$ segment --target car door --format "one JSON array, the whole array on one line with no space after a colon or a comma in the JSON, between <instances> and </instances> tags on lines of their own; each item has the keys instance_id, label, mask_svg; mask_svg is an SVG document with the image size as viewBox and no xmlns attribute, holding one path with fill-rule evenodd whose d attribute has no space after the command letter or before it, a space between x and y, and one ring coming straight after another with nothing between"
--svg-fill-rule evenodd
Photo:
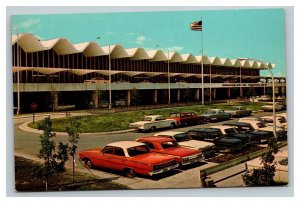
<instances>
[{"instance_id":1,"label":"car door","mask_svg":"<svg viewBox=\"0 0 300 203\"><path fill-rule=\"evenodd\" d=\"M125 154L123 149L119 147L115 147L113 153L113 155L111 157L111 162L113 169L118 170L123 170L126 164L126 159Z\"/></svg>"},{"instance_id":2,"label":"car door","mask_svg":"<svg viewBox=\"0 0 300 203\"><path fill-rule=\"evenodd\" d=\"M114 163L112 159L113 154L114 152L114 148L116 147L110 146L106 146L102 151L103 154L100 161L102 162L98 164L100 165L99 166L111 169L114 169Z\"/></svg>"}]
</instances>

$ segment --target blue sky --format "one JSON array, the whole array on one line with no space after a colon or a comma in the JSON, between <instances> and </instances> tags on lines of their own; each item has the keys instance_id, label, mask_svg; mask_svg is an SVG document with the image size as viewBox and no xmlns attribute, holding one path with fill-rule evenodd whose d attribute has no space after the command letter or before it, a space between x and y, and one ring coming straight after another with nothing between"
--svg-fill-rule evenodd
<instances>
[{"instance_id":1,"label":"blue sky","mask_svg":"<svg viewBox=\"0 0 300 203\"><path fill-rule=\"evenodd\" d=\"M274 75L279 76L285 76L285 50L284 11L281 9L249 9L247 10L224 10L182 11L156 12L134 12L74 14L30 15L17 15L12 17L12 23L13 33L16 33L16 27L18 27L20 33L30 32L36 35L42 40L46 40L61 37L67 38L73 43L80 43L88 41L95 41L104 46L110 44L122 44L125 48L140 47L147 49L167 49L180 52L181 54L190 53L196 55L200 55L201 45L201 34L203 34L204 46L204 54L208 56L213 56L233 58L253 58L267 62L275 63L276 67L273 71ZM196 31L190 31L189 26L190 23L201 19L201 16L203 21L203 33ZM262 75L268 75L266 71L261 71ZM98 35L101 39L96 39Z\"/></svg>"}]
</instances>

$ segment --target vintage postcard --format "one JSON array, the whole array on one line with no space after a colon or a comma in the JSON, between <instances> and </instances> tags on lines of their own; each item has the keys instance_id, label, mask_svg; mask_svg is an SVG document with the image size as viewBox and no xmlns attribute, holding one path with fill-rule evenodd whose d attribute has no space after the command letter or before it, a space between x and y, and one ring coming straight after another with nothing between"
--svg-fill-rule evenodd
<instances>
[{"instance_id":1,"label":"vintage postcard","mask_svg":"<svg viewBox=\"0 0 300 203\"><path fill-rule=\"evenodd\" d=\"M219 187L286 186L288 182L288 161L285 38L284 9L229 9L225 10L207 10L91 13L12 15L12 34L11 38L14 122L15 190L19 192L56 191L159 189Z\"/></svg>"}]
</instances>

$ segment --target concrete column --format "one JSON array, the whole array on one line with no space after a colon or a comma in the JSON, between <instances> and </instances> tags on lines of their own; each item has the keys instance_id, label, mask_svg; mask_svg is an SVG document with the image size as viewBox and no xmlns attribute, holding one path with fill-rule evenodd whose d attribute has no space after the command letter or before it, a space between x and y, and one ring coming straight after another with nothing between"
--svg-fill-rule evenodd
<instances>
[{"instance_id":1,"label":"concrete column","mask_svg":"<svg viewBox=\"0 0 300 203\"><path fill-rule=\"evenodd\" d=\"M51 92L51 96L52 106L53 111L55 111L57 109L58 105L58 96L59 92Z\"/></svg>"},{"instance_id":2,"label":"concrete column","mask_svg":"<svg viewBox=\"0 0 300 203\"><path fill-rule=\"evenodd\" d=\"M284 86L282 86L281 88L281 92L284 96L286 94L286 90Z\"/></svg>"},{"instance_id":3,"label":"concrete column","mask_svg":"<svg viewBox=\"0 0 300 203\"><path fill-rule=\"evenodd\" d=\"M231 91L229 87L227 90L227 98L229 99L231 96Z\"/></svg>"},{"instance_id":4,"label":"concrete column","mask_svg":"<svg viewBox=\"0 0 300 203\"><path fill-rule=\"evenodd\" d=\"M195 94L195 100L198 101L200 97L200 89L196 89Z\"/></svg>"},{"instance_id":5,"label":"concrete column","mask_svg":"<svg viewBox=\"0 0 300 203\"><path fill-rule=\"evenodd\" d=\"M243 97L243 88L240 88L240 96Z\"/></svg>"},{"instance_id":6,"label":"concrete column","mask_svg":"<svg viewBox=\"0 0 300 203\"><path fill-rule=\"evenodd\" d=\"M92 100L93 108L98 109L99 107L99 91L97 90L95 91L93 91L92 96Z\"/></svg>"},{"instance_id":7,"label":"concrete column","mask_svg":"<svg viewBox=\"0 0 300 203\"><path fill-rule=\"evenodd\" d=\"M127 92L127 106L130 106L131 104L131 92L129 89Z\"/></svg>"},{"instance_id":8,"label":"concrete column","mask_svg":"<svg viewBox=\"0 0 300 203\"><path fill-rule=\"evenodd\" d=\"M156 104L157 104L157 99L158 91L159 90L155 89L153 91L153 103Z\"/></svg>"},{"instance_id":9,"label":"concrete column","mask_svg":"<svg viewBox=\"0 0 300 203\"><path fill-rule=\"evenodd\" d=\"M216 88L212 89L213 91L213 98L215 101L216 97Z\"/></svg>"},{"instance_id":10,"label":"concrete column","mask_svg":"<svg viewBox=\"0 0 300 203\"><path fill-rule=\"evenodd\" d=\"M177 101L180 102L180 89L178 89L177 92Z\"/></svg>"}]
</instances>

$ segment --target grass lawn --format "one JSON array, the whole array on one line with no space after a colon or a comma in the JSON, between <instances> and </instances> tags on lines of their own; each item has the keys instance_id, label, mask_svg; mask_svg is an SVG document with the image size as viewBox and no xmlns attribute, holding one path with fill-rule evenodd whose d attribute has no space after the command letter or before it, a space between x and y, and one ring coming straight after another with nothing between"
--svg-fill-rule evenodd
<instances>
[{"instance_id":1,"label":"grass lawn","mask_svg":"<svg viewBox=\"0 0 300 203\"><path fill-rule=\"evenodd\" d=\"M55 176L50 178L50 181L48 187L48 191L74 191L91 190L110 190L131 189L126 186L112 182L111 180L101 179L88 174L76 172L75 178L75 182L73 183L72 175L71 171L67 170L62 176L61 178ZM15 187L16 191L23 192L32 192L45 191L45 184L41 179L36 179L33 173L33 168L36 163L30 160L19 157L15 157Z\"/></svg>"},{"instance_id":2,"label":"grass lawn","mask_svg":"<svg viewBox=\"0 0 300 203\"><path fill-rule=\"evenodd\" d=\"M77 117L81 123L81 129L83 133L88 132L104 132L128 129L129 123L138 121L142 119L146 115L151 115L158 114L167 117L170 113L175 112L193 111L197 114L201 114L205 113L209 109L214 108L218 108L226 110L233 106L242 105L240 106L245 106L253 111L260 110L261 106L265 104L261 103L245 103L237 104L239 103L234 104L222 103L223 104L203 105L205 106L200 105L188 106L181 107L147 110L135 111L125 112L113 113L102 115L95 115L83 116ZM68 121L68 118L61 118L59 119L53 119L53 125L54 131L63 132L65 131L65 127ZM28 125L33 128L37 128L37 122L35 124L31 123Z\"/></svg>"}]
</instances>

